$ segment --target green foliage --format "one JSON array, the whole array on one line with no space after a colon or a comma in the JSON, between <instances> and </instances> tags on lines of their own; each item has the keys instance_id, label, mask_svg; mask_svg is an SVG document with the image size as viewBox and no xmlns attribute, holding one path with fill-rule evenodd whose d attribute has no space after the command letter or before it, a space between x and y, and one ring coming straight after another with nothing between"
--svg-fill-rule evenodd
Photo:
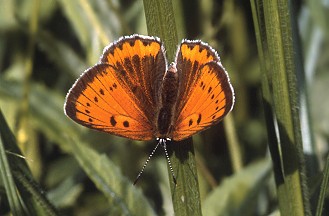
<instances>
[{"instance_id":1,"label":"green foliage","mask_svg":"<svg viewBox=\"0 0 329 216\"><path fill-rule=\"evenodd\" d=\"M327 154L329 129L327 84L328 80L328 7L320 0L309 0L295 8L282 0L268 1L253 0L239 5L232 0L214 1L173 1L155 0L134 1L42 0L10 1L0 0L0 215L174 215L204 215L280 215L289 215L328 214L327 190L329 167L329 160L324 160ZM165 157L161 150L152 159L136 186L131 185L155 144L155 140L147 143L132 141L89 130L74 123L64 115L63 109L65 94L84 70L97 63L104 47L121 36L135 33L157 35L164 41L168 57L171 61L181 38L200 39L208 43L218 51L222 62L229 74L236 93L236 102L233 112L225 122L193 137L194 147L191 140L175 144L169 151L173 166L174 170L178 175L178 188L173 185L171 174L167 174ZM179 151L183 154L188 152L189 160L180 160ZM324 172L319 171L326 161Z\"/></svg>"},{"instance_id":2,"label":"green foliage","mask_svg":"<svg viewBox=\"0 0 329 216\"><path fill-rule=\"evenodd\" d=\"M21 153L17 146L15 139L6 122L0 109L0 151L1 157L0 157L1 181L4 188L7 192L7 196L10 208L14 215L33 215L37 212L49 215L57 215L56 209L50 204L48 200L34 181L31 173L24 158L20 157Z\"/></svg>"},{"instance_id":3,"label":"green foliage","mask_svg":"<svg viewBox=\"0 0 329 216\"><path fill-rule=\"evenodd\" d=\"M269 131L268 133L277 137L270 136L271 140L277 140L270 145L273 145L271 153L273 158L279 158L276 171L277 175L278 194L281 213L291 215L309 215L310 213L307 187L302 188L306 181L304 159L302 152L302 145L301 128L299 117L300 115L299 110L291 108L299 106L298 97L299 90L297 83L297 73L303 74L302 67L297 66L302 64L301 55L296 55L296 51L298 50L297 37L292 31L297 23L294 19L293 8L286 1L278 1L264 2L264 4L259 2L255 3L255 8L254 13L262 16L256 17L258 25L254 27L265 35L259 34L259 48L263 54L261 61L263 61L263 70L266 74L263 82L270 86L264 86L269 92L264 92L266 95L264 102L266 108L272 109L272 114L270 110L267 117L269 124L268 130L272 123L271 131L277 126L278 133L274 135Z\"/></svg>"},{"instance_id":4,"label":"green foliage","mask_svg":"<svg viewBox=\"0 0 329 216\"><path fill-rule=\"evenodd\" d=\"M224 180L220 186L214 189L204 201L203 208L203 214L208 216L215 215L235 215L252 214L252 210L251 206L257 206L257 197L261 191L265 188L271 173L271 165L269 160L262 160L249 165L244 169L238 172L232 176Z\"/></svg>"}]
</instances>

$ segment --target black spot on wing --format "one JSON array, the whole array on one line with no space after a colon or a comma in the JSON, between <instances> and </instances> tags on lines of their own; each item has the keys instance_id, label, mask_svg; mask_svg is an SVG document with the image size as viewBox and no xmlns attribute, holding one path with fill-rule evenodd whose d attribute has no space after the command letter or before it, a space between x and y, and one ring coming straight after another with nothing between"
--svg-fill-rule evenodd
<instances>
[{"instance_id":1,"label":"black spot on wing","mask_svg":"<svg viewBox=\"0 0 329 216\"><path fill-rule=\"evenodd\" d=\"M197 120L197 124L199 124L201 121L202 116L200 112Z\"/></svg>"},{"instance_id":2,"label":"black spot on wing","mask_svg":"<svg viewBox=\"0 0 329 216\"><path fill-rule=\"evenodd\" d=\"M191 118L189 121L189 126L191 126L193 124L193 120Z\"/></svg>"},{"instance_id":3,"label":"black spot on wing","mask_svg":"<svg viewBox=\"0 0 329 216\"><path fill-rule=\"evenodd\" d=\"M112 126L116 126L117 122L114 117L115 116L111 116L110 121L110 122Z\"/></svg>"},{"instance_id":4,"label":"black spot on wing","mask_svg":"<svg viewBox=\"0 0 329 216\"><path fill-rule=\"evenodd\" d=\"M124 121L123 124L123 126L127 128L128 126L129 128L129 122L128 121Z\"/></svg>"}]
</instances>

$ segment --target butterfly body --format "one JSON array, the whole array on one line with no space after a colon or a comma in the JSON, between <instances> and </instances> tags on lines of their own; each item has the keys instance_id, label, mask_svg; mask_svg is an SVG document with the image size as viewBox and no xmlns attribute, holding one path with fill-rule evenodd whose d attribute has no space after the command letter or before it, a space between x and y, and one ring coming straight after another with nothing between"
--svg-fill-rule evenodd
<instances>
[{"instance_id":1,"label":"butterfly body","mask_svg":"<svg viewBox=\"0 0 329 216\"><path fill-rule=\"evenodd\" d=\"M155 137L162 138L172 138L172 133L171 135L175 114L175 110L178 94L179 81L177 71L176 64L172 63L169 67L167 71L164 76L161 88L161 99L160 108L158 112L157 125Z\"/></svg>"},{"instance_id":2,"label":"butterfly body","mask_svg":"<svg viewBox=\"0 0 329 216\"><path fill-rule=\"evenodd\" d=\"M72 87L67 95L64 107L66 115L78 123L93 129L136 140L150 140L154 138L180 140L185 139L200 131L204 130L217 123L232 109L234 102L234 93L227 74L220 62L219 56L210 46L200 41L183 40L177 51L175 61L168 66L166 60L164 46L158 38L138 35L133 35L128 37L123 37L105 48L99 63L85 71Z\"/></svg>"}]
</instances>

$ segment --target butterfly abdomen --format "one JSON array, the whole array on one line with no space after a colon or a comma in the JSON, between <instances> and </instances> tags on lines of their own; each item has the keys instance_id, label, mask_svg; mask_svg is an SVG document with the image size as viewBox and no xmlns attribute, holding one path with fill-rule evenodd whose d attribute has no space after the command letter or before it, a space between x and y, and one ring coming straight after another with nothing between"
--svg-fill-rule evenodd
<instances>
[{"instance_id":1,"label":"butterfly abdomen","mask_svg":"<svg viewBox=\"0 0 329 216\"><path fill-rule=\"evenodd\" d=\"M172 63L169 67L164 76L163 81L161 88L161 99L160 108L158 113L157 126L158 130L157 130L159 134L156 134L157 137L162 138L171 138L170 136L172 125L174 114L175 106L177 101L179 81L177 71L176 64Z\"/></svg>"}]
</instances>

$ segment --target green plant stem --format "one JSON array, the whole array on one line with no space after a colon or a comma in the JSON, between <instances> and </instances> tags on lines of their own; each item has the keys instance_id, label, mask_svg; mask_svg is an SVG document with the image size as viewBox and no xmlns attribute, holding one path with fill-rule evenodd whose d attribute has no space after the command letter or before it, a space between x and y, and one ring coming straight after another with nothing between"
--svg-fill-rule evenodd
<instances>
[{"instance_id":1,"label":"green plant stem","mask_svg":"<svg viewBox=\"0 0 329 216\"><path fill-rule=\"evenodd\" d=\"M19 193L17 193L16 187L11 170L11 169L5 149L5 143L9 140L7 132L8 128L0 108L0 166L1 170L0 175L0 180L2 185L6 191L6 194L7 198L12 214L20 216L21 215L25 215L27 211L23 206L19 199L21 199Z\"/></svg>"},{"instance_id":2,"label":"green plant stem","mask_svg":"<svg viewBox=\"0 0 329 216\"><path fill-rule=\"evenodd\" d=\"M173 9L171 0L144 0L144 7L147 25L148 34L153 36L157 36L161 38L165 45L168 62L173 62L175 54L177 48L178 40L176 26L175 22Z\"/></svg>"},{"instance_id":3,"label":"green plant stem","mask_svg":"<svg viewBox=\"0 0 329 216\"><path fill-rule=\"evenodd\" d=\"M243 166L241 151L240 146L239 148L239 143L237 139L237 135L235 130L234 123L232 115L228 115L223 122L224 122L224 127L228 142L228 145L230 156L232 163L232 167L234 172L237 172L241 170Z\"/></svg>"},{"instance_id":4,"label":"green plant stem","mask_svg":"<svg viewBox=\"0 0 329 216\"><path fill-rule=\"evenodd\" d=\"M37 184L34 180L25 159L18 156L22 154L15 141L15 138L10 130L6 121L0 110L0 168L1 172L0 178L4 183L5 188L8 199L13 215L30 215L31 212L36 212L36 207L34 201L38 202L42 208L43 212L45 212L49 215L58 215L56 209L49 201L45 196L44 192L39 188ZM4 151L3 150L11 153L9 154Z\"/></svg>"},{"instance_id":5,"label":"green plant stem","mask_svg":"<svg viewBox=\"0 0 329 216\"><path fill-rule=\"evenodd\" d=\"M263 93L265 112L268 124L268 134L271 153L276 179L280 211L282 215L310 215L310 209L306 184L305 170L300 123L298 105L299 107L297 81L297 73L303 73L302 68L298 66L303 64L300 55L296 54L300 50L298 46L298 39L296 35L296 22L294 22L294 10L293 5L283 0L264 1L256 0L252 0L253 15L259 53L261 60L261 65L264 72L263 89Z\"/></svg>"},{"instance_id":6,"label":"green plant stem","mask_svg":"<svg viewBox=\"0 0 329 216\"><path fill-rule=\"evenodd\" d=\"M169 153L171 155L170 157L177 180L177 184L176 186L170 178L171 184L172 198L174 206L175 215L186 215L190 216L195 215L202 215L201 209L199 189L197 172L195 158L193 143L192 138L191 138L178 142L172 142Z\"/></svg>"},{"instance_id":7,"label":"green plant stem","mask_svg":"<svg viewBox=\"0 0 329 216\"><path fill-rule=\"evenodd\" d=\"M28 191L40 205L47 215L52 216L54 216L59 215L56 208L50 203L48 199L46 199L46 198L42 192L42 190L35 182L30 180L25 176L24 176L22 172L18 171L11 171L13 172L13 176L18 185L18 187L20 190L24 190Z\"/></svg>"},{"instance_id":8,"label":"green plant stem","mask_svg":"<svg viewBox=\"0 0 329 216\"><path fill-rule=\"evenodd\" d=\"M172 142L168 143L168 149L173 168L177 179L177 185L174 184L170 169L168 168L173 203L175 215L185 216L186 215L190 216L193 215L202 215L201 210L200 198L197 174L192 138L179 142ZM167 51L168 62L173 61L178 42L172 2L168 0L144 0L144 5L148 31L149 35L159 36L164 43Z\"/></svg>"},{"instance_id":9,"label":"green plant stem","mask_svg":"<svg viewBox=\"0 0 329 216\"><path fill-rule=\"evenodd\" d=\"M323 214L322 215L324 201L326 197L327 190L329 181L329 156L327 156L327 158L323 173L323 177L322 181L321 186L319 197L317 205L316 214L316 216L322 216Z\"/></svg>"}]
</instances>

